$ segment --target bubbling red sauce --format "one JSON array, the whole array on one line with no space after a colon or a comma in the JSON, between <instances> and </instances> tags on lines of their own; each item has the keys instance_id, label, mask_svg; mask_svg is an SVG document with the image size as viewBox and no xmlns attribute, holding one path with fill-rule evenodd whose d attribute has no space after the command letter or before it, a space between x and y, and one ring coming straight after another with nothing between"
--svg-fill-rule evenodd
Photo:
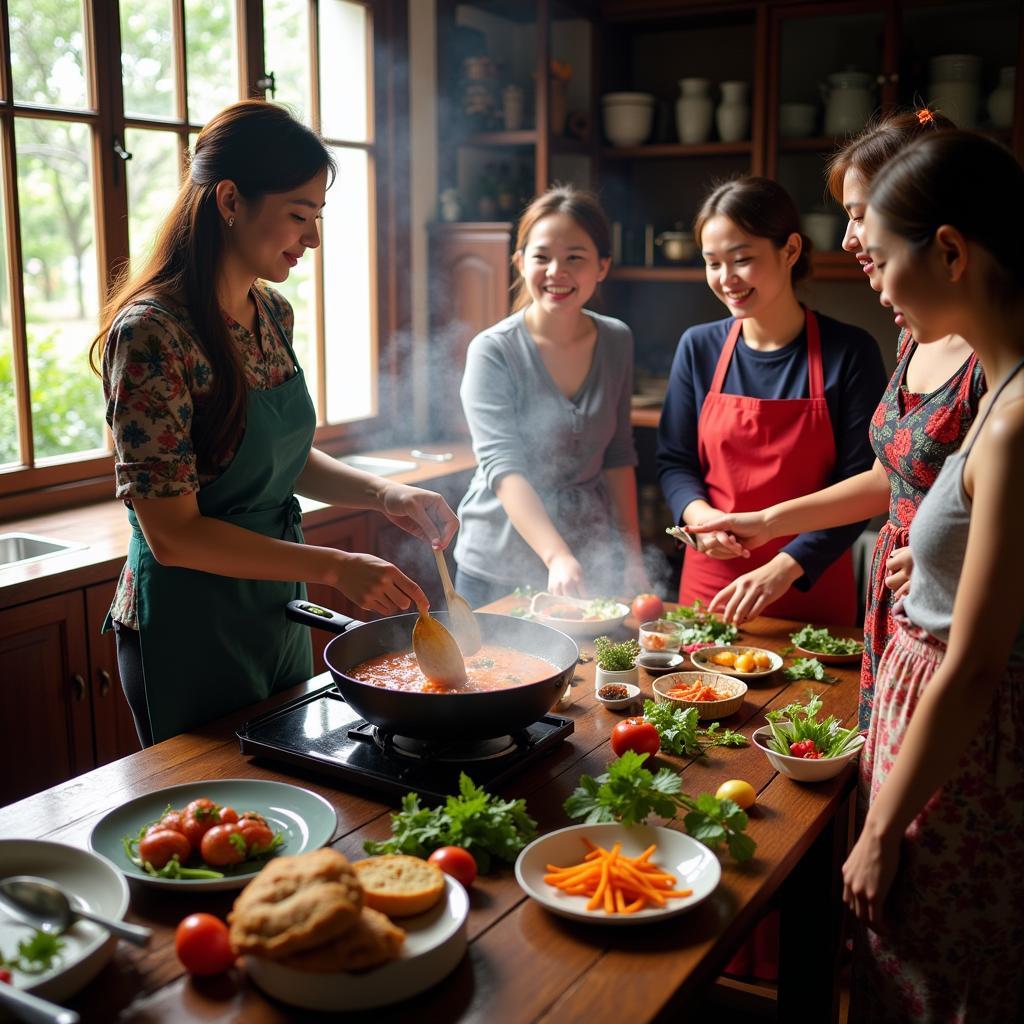
<instances>
[{"instance_id":1,"label":"bubbling red sauce","mask_svg":"<svg viewBox=\"0 0 1024 1024\"><path fill-rule=\"evenodd\" d=\"M548 660L515 649L494 645L483 645L477 653L466 659L467 684L463 687L450 688L427 679L422 672L412 651L388 654L362 662L345 674L359 681L383 688L411 692L451 693L462 692L483 692L506 689L541 681L554 675L558 668Z\"/></svg>"}]
</instances>

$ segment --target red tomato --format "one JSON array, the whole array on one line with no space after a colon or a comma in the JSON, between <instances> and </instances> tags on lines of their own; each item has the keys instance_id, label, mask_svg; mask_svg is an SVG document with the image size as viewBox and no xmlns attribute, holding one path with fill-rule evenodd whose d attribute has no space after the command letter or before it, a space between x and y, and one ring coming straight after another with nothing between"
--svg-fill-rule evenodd
<instances>
[{"instance_id":1,"label":"red tomato","mask_svg":"<svg viewBox=\"0 0 1024 1024\"><path fill-rule=\"evenodd\" d=\"M239 821L237 826L245 841L249 853L260 853L270 848L274 838L274 833L265 822L248 818L244 818Z\"/></svg>"},{"instance_id":2,"label":"red tomato","mask_svg":"<svg viewBox=\"0 0 1024 1024\"><path fill-rule=\"evenodd\" d=\"M218 818L220 824L238 823L240 818L239 814L232 808L228 806L220 807Z\"/></svg>"},{"instance_id":3,"label":"red tomato","mask_svg":"<svg viewBox=\"0 0 1024 1024\"><path fill-rule=\"evenodd\" d=\"M181 863L185 862L191 854L191 845L186 837L182 833L166 829L158 829L149 831L139 843L138 848L139 855L155 869L160 870L177 854Z\"/></svg>"},{"instance_id":4,"label":"red tomato","mask_svg":"<svg viewBox=\"0 0 1024 1024\"><path fill-rule=\"evenodd\" d=\"M185 817L183 812L172 810L163 817L154 828L168 829L172 831L180 832L184 834L183 822Z\"/></svg>"},{"instance_id":5,"label":"red tomato","mask_svg":"<svg viewBox=\"0 0 1024 1024\"><path fill-rule=\"evenodd\" d=\"M611 744L613 751L617 756L621 756L625 751L630 750L640 754L656 754L660 748L660 739L657 729L650 723L645 721L641 718L628 718L616 724L611 735Z\"/></svg>"},{"instance_id":6,"label":"red tomato","mask_svg":"<svg viewBox=\"0 0 1024 1024\"><path fill-rule=\"evenodd\" d=\"M0 969L0 982L9 984L12 983L12 975L10 971L6 969Z\"/></svg>"},{"instance_id":7,"label":"red tomato","mask_svg":"<svg viewBox=\"0 0 1024 1024\"><path fill-rule=\"evenodd\" d=\"M651 621L658 619L664 614L664 605L661 599L656 594L644 593L636 596L631 603L631 612L634 618L640 623Z\"/></svg>"},{"instance_id":8,"label":"red tomato","mask_svg":"<svg viewBox=\"0 0 1024 1024\"><path fill-rule=\"evenodd\" d=\"M211 866L220 867L237 864L246 859L246 844L238 825L233 823L212 826L203 836L200 848L202 859Z\"/></svg>"},{"instance_id":9,"label":"red tomato","mask_svg":"<svg viewBox=\"0 0 1024 1024\"><path fill-rule=\"evenodd\" d=\"M177 927L175 937L175 949L180 962L190 972L197 975L210 975L222 973L234 963L235 955L230 945L228 928L224 922L209 913L195 913L183 919Z\"/></svg>"},{"instance_id":10,"label":"red tomato","mask_svg":"<svg viewBox=\"0 0 1024 1024\"><path fill-rule=\"evenodd\" d=\"M473 884L477 875L477 867L475 859L471 852L461 847L453 846L446 846L436 850L429 855L428 861L435 864L438 868L458 881L467 889Z\"/></svg>"},{"instance_id":11,"label":"red tomato","mask_svg":"<svg viewBox=\"0 0 1024 1024\"><path fill-rule=\"evenodd\" d=\"M182 825L182 829L185 835L193 847L199 847L206 832L217 823L207 816L202 818L197 818L190 814L183 817Z\"/></svg>"}]
</instances>

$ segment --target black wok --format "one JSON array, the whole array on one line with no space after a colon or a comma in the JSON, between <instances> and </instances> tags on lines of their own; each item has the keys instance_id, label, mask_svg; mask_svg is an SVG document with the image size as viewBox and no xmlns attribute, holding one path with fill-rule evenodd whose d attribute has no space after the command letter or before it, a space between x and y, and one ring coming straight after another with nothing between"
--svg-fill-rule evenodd
<instances>
[{"instance_id":1,"label":"black wok","mask_svg":"<svg viewBox=\"0 0 1024 1024\"><path fill-rule=\"evenodd\" d=\"M346 673L362 662L386 654L410 651L415 612L363 623L307 601L290 601L286 609L289 619L339 634L327 646L323 658L343 699L364 719L396 734L424 740L480 740L523 730L548 712L569 684L579 657L577 645L570 637L546 625L505 615L477 613L483 642L513 648L548 660L556 667L551 676L533 683L486 692L420 693L388 689L356 680ZM447 613L431 613L447 626Z\"/></svg>"}]
</instances>

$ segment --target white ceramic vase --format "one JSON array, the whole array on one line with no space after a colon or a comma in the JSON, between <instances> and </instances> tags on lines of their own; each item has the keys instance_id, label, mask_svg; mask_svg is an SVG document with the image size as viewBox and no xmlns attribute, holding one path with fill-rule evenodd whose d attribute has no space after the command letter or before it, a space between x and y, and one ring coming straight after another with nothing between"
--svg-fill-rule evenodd
<instances>
[{"instance_id":1,"label":"white ceramic vase","mask_svg":"<svg viewBox=\"0 0 1024 1024\"><path fill-rule=\"evenodd\" d=\"M676 100L676 125L679 142L686 144L699 144L707 141L710 137L714 110L713 102L710 96L684 96Z\"/></svg>"}]
</instances>

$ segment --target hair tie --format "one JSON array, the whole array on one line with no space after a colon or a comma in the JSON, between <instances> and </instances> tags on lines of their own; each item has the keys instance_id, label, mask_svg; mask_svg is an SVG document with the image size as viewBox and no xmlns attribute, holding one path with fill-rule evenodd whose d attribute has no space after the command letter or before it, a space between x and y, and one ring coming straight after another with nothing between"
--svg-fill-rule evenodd
<instances>
[{"instance_id":1,"label":"hair tie","mask_svg":"<svg viewBox=\"0 0 1024 1024\"><path fill-rule=\"evenodd\" d=\"M934 123L934 115L932 111L926 107L917 111L916 114L919 124L924 125Z\"/></svg>"}]
</instances>

